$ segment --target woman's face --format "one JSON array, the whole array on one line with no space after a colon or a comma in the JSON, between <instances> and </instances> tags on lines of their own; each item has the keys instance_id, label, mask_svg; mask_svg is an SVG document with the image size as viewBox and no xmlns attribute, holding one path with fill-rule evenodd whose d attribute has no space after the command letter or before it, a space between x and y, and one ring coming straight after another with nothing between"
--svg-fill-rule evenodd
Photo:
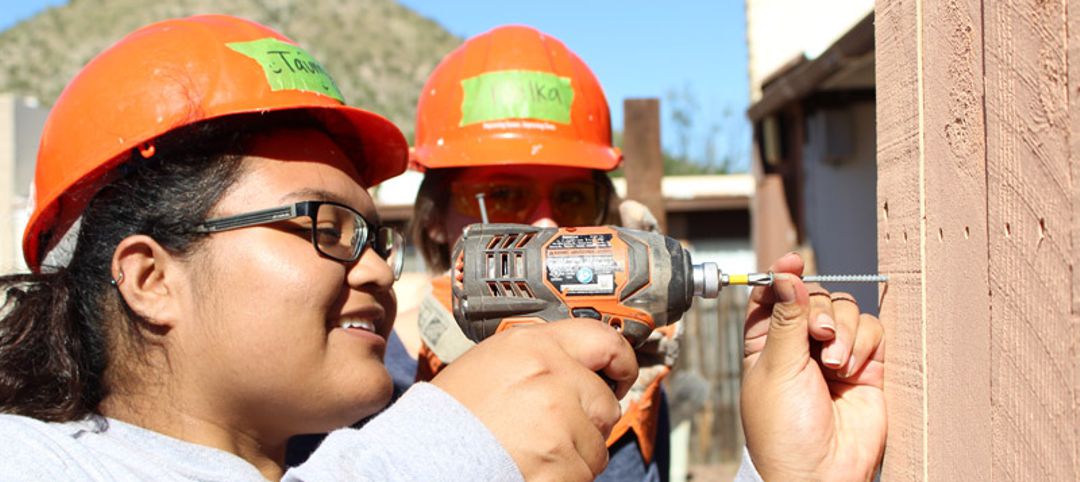
<instances>
[{"instance_id":1,"label":"woman's face","mask_svg":"<svg viewBox=\"0 0 1080 482\"><path fill-rule=\"evenodd\" d=\"M214 233L194 259L191 313L197 323L188 323L183 335L182 357L200 379L191 384L203 391L211 417L237 417L235 424L262 432L263 437L325 431L352 423L385 407L391 394L391 379L383 364L387 338L395 318L396 304L391 287L394 277L388 264L368 247L357 262L347 263L321 256L314 248L307 232L297 220ZM372 222L379 222L375 207L351 162L325 134L314 130L279 131L255 140L251 154L245 157L242 176L213 210L210 217L222 217L312 200L333 201L350 206Z\"/></svg>"},{"instance_id":2,"label":"woman's face","mask_svg":"<svg viewBox=\"0 0 1080 482\"><path fill-rule=\"evenodd\" d=\"M519 165L513 166L473 167L461 169L451 182L450 200L444 219L444 226L450 246L454 245L467 225L482 222L476 193L484 193L484 203L491 222L510 222L545 227L574 226L590 225L599 222L607 205L609 193L594 180L593 170L582 168Z\"/></svg>"}]
</instances>

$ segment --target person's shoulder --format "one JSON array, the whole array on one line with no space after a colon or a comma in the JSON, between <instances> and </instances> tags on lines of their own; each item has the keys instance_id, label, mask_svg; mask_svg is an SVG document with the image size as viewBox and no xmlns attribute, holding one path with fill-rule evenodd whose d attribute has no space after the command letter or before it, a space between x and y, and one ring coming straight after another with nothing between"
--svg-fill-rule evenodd
<instances>
[{"instance_id":1,"label":"person's shoulder","mask_svg":"<svg viewBox=\"0 0 1080 482\"><path fill-rule=\"evenodd\" d=\"M55 476L65 472L70 455L77 445L72 436L72 428L67 424L50 423L29 417L9 414L0 414L0 439L5 441L0 447L0 473L6 474L4 480L47 480L43 477Z\"/></svg>"},{"instance_id":2,"label":"person's shoulder","mask_svg":"<svg viewBox=\"0 0 1080 482\"><path fill-rule=\"evenodd\" d=\"M24 440L28 442L35 439L44 441L49 440L57 441L71 438L75 430L72 423L56 423L43 421L32 417L4 413L0 413L0 436L7 440Z\"/></svg>"}]
</instances>

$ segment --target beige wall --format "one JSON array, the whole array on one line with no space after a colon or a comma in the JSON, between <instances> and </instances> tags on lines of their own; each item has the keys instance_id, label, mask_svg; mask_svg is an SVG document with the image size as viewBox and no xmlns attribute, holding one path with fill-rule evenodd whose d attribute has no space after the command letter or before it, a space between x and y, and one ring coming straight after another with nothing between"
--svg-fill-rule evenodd
<instances>
[{"instance_id":1,"label":"beige wall","mask_svg":"<svg viewBox=\"0 0 1080 482\"><path fill-rule=\"evenodd\" d=\"M9 94L0 94L0 274L25 269L21 251L22 232L28 217L26 209L41 130L48 112L32 99L16 97Z\"/></svg>"},{"instance_id":2,"label":"beige wall","mask_svg":"<svg viewBox=\"0 0 1080 482\"><path fill-rule=\"evenodd\" d=\"M860 20L872 11L874 6L873 0L745 0L747 28L749 79L751 102L756 102L761 96L761 81L800 53L804 53L811 59L817 56Z\"/></svg>"}]
</instances>

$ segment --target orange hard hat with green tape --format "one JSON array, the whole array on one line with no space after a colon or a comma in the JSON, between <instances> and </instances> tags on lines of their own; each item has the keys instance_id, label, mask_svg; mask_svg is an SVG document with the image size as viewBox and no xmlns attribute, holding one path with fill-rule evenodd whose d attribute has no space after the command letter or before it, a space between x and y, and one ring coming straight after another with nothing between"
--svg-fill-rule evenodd
<instances>
[{"instance_id":1,"label":"orange hard hat with green tape","mask_svg":"<svg viewBox=\"0 0 1080 482\"><path fill-rule=\"evenodd\" d=\"M564 166L609 170L618 166L622 157L618 149L612 146L609 109L599 82L583 61L560 41L533 28L522 26L503 26L473 37L443 59L430 76L420 95L417 110L416 141L412 159L418 169L521 164Z\"/></svg>"},{"instance_id":2,"label":"orange hard hat with green tape","mask_svg":"<svg viewBox=\"0 0 1080 482\"><path fill-rule=\"evenodd\" d=\"M319 63L291 40L265 26L221 14L162 21L135 31L90 61L60 94L45 124L38 153L33 199L34 208L23 238L24 256L30 268L38 272L45 252L65 233L116 168L139 150L145 157L153 154L153 139L179 127L231 115L293 110L309 111L344 148L357 147L350 153L363 182L369 187L404 171L408 161L408 145L399 129L379 115L345 105L337 86Z\"/></svg>"}]
</instances>

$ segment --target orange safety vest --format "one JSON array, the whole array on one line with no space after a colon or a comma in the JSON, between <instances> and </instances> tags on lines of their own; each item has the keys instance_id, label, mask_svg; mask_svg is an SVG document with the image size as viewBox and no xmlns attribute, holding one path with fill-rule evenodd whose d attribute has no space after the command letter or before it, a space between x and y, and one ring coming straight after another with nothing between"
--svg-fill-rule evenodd
<instances>
[{"instance_id":1,"label":"orange safety vest","mask_svg":"<svg viewBox=\"0 0 1080 482\"><path fill-rule=\"evenodd\" d=\"M670 372L670 367L663 365L652 368L642 367L642 376L651 376L652 380L639 380L623 402L623 415L614 427L606 442L609 448L629 431L633 432L638 441L642 456L646 464L651 463L655 447L661 404L661 382ZM423 340L418 355L418 365L416 381L429 381L446 366ZM432 282L432 296L450 312L452 304L450 279L448 275L435 278ZM670 338L676 334L673 325L658 329L665 337Z\"/></svg>"}]
</instances>

